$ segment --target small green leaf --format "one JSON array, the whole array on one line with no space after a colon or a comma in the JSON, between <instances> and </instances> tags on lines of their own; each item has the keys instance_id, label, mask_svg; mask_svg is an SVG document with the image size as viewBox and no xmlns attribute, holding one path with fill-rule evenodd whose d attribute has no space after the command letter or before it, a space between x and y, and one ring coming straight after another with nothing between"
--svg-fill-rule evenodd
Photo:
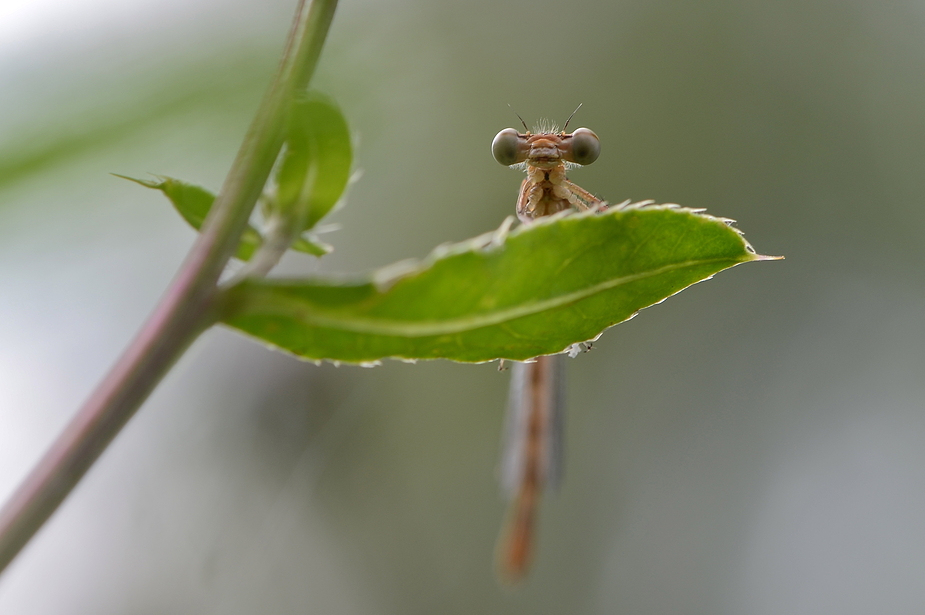
<instances>
[{"instance_id":1,"label":"small green leaf","mask_svg":"<svg viewBox=\"0 0 925 615\"><path fill-rule=\"evenodd\" d=\"M291 249L316 256L318 257L326 255L332 251L332 247L329 245L321 242L313 241L305 237L300 237L292 244Z\"/></svg>"},{"instance_id":2,"label":"small green leaf","mask_svg":"<svg viewBox=\"0 0 925 615\"><path fill-rule=\"evenodd\" d=\"M643 203L606 211L554 216L521 226L508 234L505 228L463 243L439 248L423 262L401 263L381 270L366 279L353 282L330 280L248 280L228 291L222 321L270 344L305 358L365 362L391 357L413 359L447 358L458 361L478 362L501 358L520 360L562 351L572 344L595 338L600 332L673 294L724 269L744 262L769 259L756 254L729 221L672 206L653 206Z\"/></svg>"},{"instance_id":3,"label":"small green leaf","mask_svg":"<svg viewBox=\"0 0 925 615\"><path fill-rule=\"evenodd\" d=\"M300 231L310 229L331 210L341 197L348 183L352 161L352 153L348 126L340 110L333 101L316 92L309 92L299 97L294 104L290 116L285 151L277 175L278 188L276 198L276 207L282 214L301 218Z\"/></svg>"},{"instance_id":4,"label":"small green leaf","mask_svg":"<svg viewBox=\"0 0 925 615\"><path fill-rule=\"evenodd\" d=\"M114 174L118 177L134 182L146 187L162 191L168 198L185 221L198 231L201 227L215 200L215 195L202 187L169 177L163 176L157 176L159 181L138 179L122 175ZM243 234L235 256L239 259L245 261L249 260L256 250L262 243L261 235L253 226L248 225Z\"/></svg>"},{"instance_id":5,"label":"small green leaf","mask_svg":"<svg viewBox=\"0 0 925 615\"><path fill-rule=\"evenodd\" d=\"M171 201L180 215L196 230L200 229L215 199L215 195L202 187L165 176L157 176L159 181L139 179L117 174L112 175L134 182L145 187L162 191Z\"/></svg>"}]
</instances>

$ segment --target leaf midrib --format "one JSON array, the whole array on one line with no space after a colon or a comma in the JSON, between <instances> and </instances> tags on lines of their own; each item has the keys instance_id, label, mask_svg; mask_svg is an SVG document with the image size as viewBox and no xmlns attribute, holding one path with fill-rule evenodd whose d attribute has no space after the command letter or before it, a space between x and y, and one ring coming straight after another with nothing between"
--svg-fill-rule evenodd
<instances>
[{"instance_id":1,"label":"leaf midrib","mask_svg":"<svg viewBox=\"0 0 925 615\"><path fill-rule=\"evenodd\" d=\"M453 334L495 325L564 306L622 285L685 268L720 263L729 263L733 266L750 260L725 257L681 262L644 272L612 279L575 291L543 300L530 302L483 314L437 321L405 321L389 319L357 317L348 318L306 308L304 303L288 295L275 295L268 305L263 302L245 302L235 315L246 315L250 310L263 315L287 315L307 324L357 333L388 336L411 337L424 337Z\"/></svg>"}]
</instances>

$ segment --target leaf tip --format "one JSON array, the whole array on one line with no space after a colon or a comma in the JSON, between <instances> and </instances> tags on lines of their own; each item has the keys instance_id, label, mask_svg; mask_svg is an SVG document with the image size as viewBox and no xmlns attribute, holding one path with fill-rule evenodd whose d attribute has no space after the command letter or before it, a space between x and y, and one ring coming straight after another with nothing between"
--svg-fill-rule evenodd
<instances>
[{"instance_id":1,"label":"leaf tip","mask_svg":"<svg viewBox=\"0 0 925 615\"><path fill-rule=\"evenodd\" d=\"M110 173L110 175L127 180L134 183L141 185L148 188L156 189L160 189L160 183L153 180L147 180L135 178L129 176L123 175L116 173Z\"/></svg>"}]
</instances>

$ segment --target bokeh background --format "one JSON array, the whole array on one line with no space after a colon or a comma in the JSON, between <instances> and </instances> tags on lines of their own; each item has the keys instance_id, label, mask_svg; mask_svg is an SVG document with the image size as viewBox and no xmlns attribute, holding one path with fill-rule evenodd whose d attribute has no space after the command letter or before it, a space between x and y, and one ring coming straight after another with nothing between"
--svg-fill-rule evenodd
<instances>
[{"instance_id":1,"label":"bokeh background","mask_svg":"<svg viewBox=\"0 0 925 615\"><path fill-rule=\"evenodd\" d=\"M925 208L925 4L907 0L511 1L343 0L314 85L339 100L358 138L357 165L365 172L332 220L343 228L325 237L337 250L320 263L297 255L283 262L282 274L358 273L493 229L511 212L520 177L488 155L495 132L518 123L508 104L530 122L542 116L561 122L582 102L574 123L595 129L604 146L598 162L571 177L605 199L675 202L735 219L760 253L786 255L786 261L745 265L716 276L606 332L593 351L569 362L567 480L542 508L539 554L531 577L515 591L498 586L492 573L493 546L505 509L494 479L508 375L493 365L388 362L374 369L304 364L219 328L198 341L0 582L0 612L20 614L242 613L409 614L451 613L816 614L922 613L925 609L925 280L921 255ZM160 195L108 175L167 174L218 189L276 63L295 3L287 0L0 1L0 497L7 497L119 355L166 288L195 237Z\"/></svg>"}]
</instances>

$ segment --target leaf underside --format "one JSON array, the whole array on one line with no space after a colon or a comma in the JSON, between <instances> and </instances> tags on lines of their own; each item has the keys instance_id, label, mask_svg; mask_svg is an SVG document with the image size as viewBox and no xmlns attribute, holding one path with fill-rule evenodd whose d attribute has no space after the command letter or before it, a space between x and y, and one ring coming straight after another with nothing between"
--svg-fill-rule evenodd
<instances>
[{"instance_id":1,"label":"leaf underside","mask_svg":"<svg viewBox=\"0 0 925 615\"><path fill-rule=\"evenodd\" d=\"M312 228L331 211L341 198L348 184L352 163L351 138L347 122L338 106L329 98L317 92L302 93L293 105L290 115L286 150L282 158L277 175L278 188L276 197L278 208L288 212L305 212L300 230L304 231Z\"/></svg>"},{"instance_id":2,"label":"leaf underside","mask_svg":"<svg viewBox=\"0 0 925 615\"><path fill-rule=\"evenodd\" d=\"M396 264L357 281L252 279L228 290L222 321L234 328L305 359L362 363L389 357L405 359L442 358L465 362L482 362L500 358L519 360L560 352L575 343L595 338L606 328L632 317L636 312L722 270L741 263L770 258L756 255L731 222L677 206L643 203L597 212L561 215L535 221L507 233L507 226L469 241L439 248L424 261Z\"/></svg>"}]
</instances>

